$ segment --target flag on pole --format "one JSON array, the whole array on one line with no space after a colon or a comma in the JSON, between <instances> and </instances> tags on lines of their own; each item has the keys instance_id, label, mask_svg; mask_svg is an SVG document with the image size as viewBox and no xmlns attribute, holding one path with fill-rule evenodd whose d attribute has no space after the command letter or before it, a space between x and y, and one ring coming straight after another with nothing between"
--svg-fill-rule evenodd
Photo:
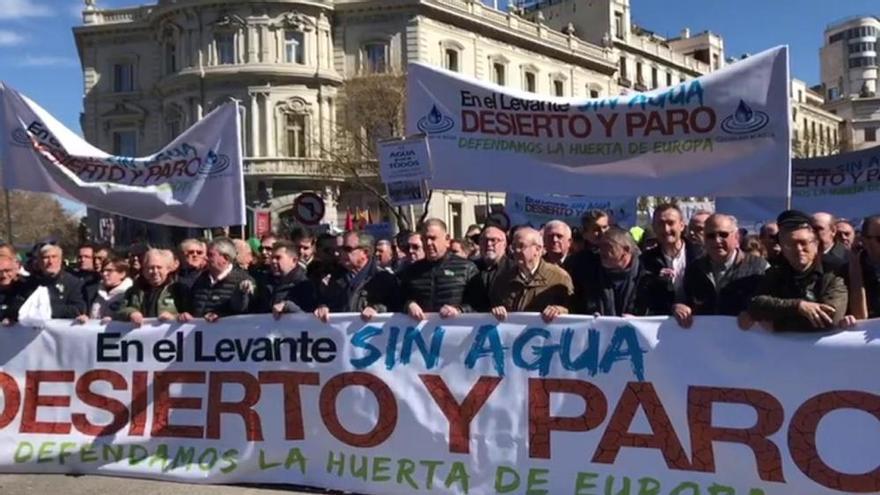
<instances>
[{"instance_id":1,"label":"flag on pole","mask_svg":"<svg viewBox=\"0 0 880 495\"><path fill-rule=\"evenodd\" d=\"M217 108L156 153L143 157L115 156L95 147L64 126L43 108L5 84L0 83L0 161L6 188L49 193L82 203L99 210L141 220L163 224L192 227L205 227L245 224L245 217L240 122L237 102L229 102Z\"/></svg>"}]
</instances>

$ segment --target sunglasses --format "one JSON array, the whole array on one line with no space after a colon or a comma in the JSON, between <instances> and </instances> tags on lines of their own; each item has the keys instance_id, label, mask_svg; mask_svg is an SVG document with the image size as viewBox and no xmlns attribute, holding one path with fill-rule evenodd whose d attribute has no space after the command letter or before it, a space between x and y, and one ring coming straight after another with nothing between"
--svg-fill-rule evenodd
<instances>
[{"instance_id":1,"label":"sunglasses","mask_svg":"<svg viewBox=\"0 0 880 495\"><path fill-rule=\"evenodd\" d=\"M732 233L730 232L721 231L717 232L707 232L705 235L706 238L710 240L715 240L716 238L727 239Z\"/></svg>"}]
</instances>

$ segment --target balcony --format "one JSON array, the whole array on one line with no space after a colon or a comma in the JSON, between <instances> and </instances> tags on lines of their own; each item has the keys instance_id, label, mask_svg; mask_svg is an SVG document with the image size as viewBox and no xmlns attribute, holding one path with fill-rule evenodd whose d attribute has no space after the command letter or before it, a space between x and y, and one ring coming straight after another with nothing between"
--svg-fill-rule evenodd
<instances>
[{"instance_id":1,"label":"balcony","mask_svg":"<svg viewBox=\"0 0 880 495\"><path fill-rule=\"evenodd\" d=\"M261 157L247 157L244 161L244 175L275 176L293 176L305 178L340 179L342 177L333 177L332 170L327 160L316 158Z\"/></svg>"},{"instance_id":2,"label":"balcony","mask_svg":"<svg viewBox=\"0 0 880 495\"><path fill-rule=\"evenodd\" d=\"M626 78L620 77L622 78L618 78L618 85L622 87L631 88L632 86L632 81Z\"/></svg>"}]
</instances>

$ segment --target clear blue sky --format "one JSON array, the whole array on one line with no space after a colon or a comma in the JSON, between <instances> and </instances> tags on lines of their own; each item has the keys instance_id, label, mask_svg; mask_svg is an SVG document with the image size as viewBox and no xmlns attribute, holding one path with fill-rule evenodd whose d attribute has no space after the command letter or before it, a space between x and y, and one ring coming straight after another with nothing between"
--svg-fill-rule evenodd
<instances>
[{"instance_id":1,"label":"clear blue sky","mask_svg":"<svg viewBox=\"0 0 880 495\"><path fill-rule=\"evenodd\" d=\"M665 36L676 36L684 26L696 33L707 29L724 37L726 56L738 56L744 53L756 53L772 46L790 44L792 75L812 85L819 82L819 49L822 43L822 33L827 24L844 17L859 14L880 15L880 0L798 0L793 2L773 0L632 0L633 21L645 28ZM79 116L82 106L82 78L71 28L81 22L82 0L0 0L0 79L32 98L74 130L79 132ZM148 2L133 0L97 0L99 7L129 6Z\"/></svg>"}]
</instances>

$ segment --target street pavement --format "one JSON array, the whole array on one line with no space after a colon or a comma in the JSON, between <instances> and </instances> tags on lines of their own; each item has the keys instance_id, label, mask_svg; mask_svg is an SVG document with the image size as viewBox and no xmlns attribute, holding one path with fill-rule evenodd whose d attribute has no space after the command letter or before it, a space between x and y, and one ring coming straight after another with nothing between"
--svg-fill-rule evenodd
<instances>
[{"instance_id":1,"label":"street pavement","mask_svg":"<svg viewBox=\"0 0 880 495\"><path fill-rule=\"evenodd\" d=\"M342 493L300 487L271 485L223 486L190 484L123 478L95 476L43 475L0 475L0 495L42 495L49 494L72 495L172 495L180 494L197 495L325 495Z\"/></svg>"}]
</instances>

